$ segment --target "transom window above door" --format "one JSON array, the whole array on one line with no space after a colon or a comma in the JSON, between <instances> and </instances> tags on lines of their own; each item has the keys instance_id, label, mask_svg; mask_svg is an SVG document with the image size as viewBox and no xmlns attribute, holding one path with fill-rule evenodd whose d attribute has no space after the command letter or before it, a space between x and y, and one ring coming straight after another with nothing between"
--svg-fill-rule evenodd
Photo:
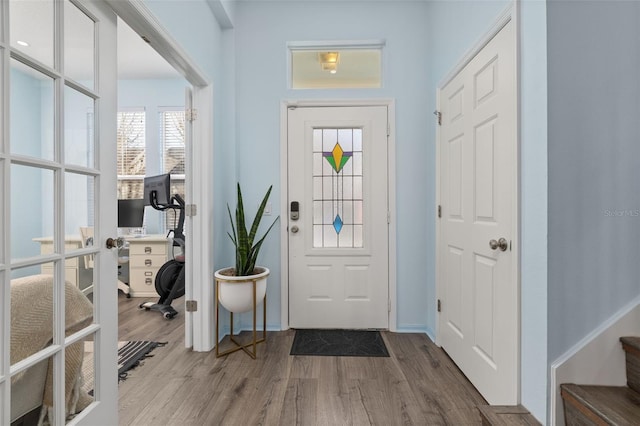
<instances>
[{"instance_id":1,"label":"transom window above door","mask_svg":"<svg viewBox=\"0 0 640 426\"><path fill-rule=\"evenodd\" d=\"M382 88L382 57L384 42L377 41L375 42L349 43L337 43L329 45L319 45L315 43L289 43L290 65L290 88L295 89L325 89L348 88Z\"/></svg>"}]
</instances>

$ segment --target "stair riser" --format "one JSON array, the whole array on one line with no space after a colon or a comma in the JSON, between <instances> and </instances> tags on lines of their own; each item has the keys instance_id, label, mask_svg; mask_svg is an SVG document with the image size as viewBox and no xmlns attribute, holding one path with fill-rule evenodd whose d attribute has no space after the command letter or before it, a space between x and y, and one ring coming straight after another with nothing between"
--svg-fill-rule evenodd
<instances>
[{"instance_id":1,"label":"stair riser","mask_svg":"<svg viewBox=\"0 0 640 426\"><path fill-rule=\"evenodd\" d=\"M636 391L640 392L640 352L637 348L623 343L623 349L625 350L626 366L627 385L632 389Z\"/></svg>"},{"instance_id":2,"label":"stair riser","mask_svg":"<svg viewBox=\"0 0 640 426\"><path fill-rule=\"evenodd\" d=\"M566 426L609 426L609 424L578 401L571 395L562 392L562 396L564 404L565 422Z\"/></svg>"},{"instance_id":3,"label":"stair riser","mask_svg":"<svg viewBox=\"0 0 640 426\"><path fill-rule=\"evenodd\" d=\"M607 422L601 421L595 421L590 418L586 416L579 410L572 405L565 405L565 422L566 426L609 426Z\"/></svg>"}]
</instances>

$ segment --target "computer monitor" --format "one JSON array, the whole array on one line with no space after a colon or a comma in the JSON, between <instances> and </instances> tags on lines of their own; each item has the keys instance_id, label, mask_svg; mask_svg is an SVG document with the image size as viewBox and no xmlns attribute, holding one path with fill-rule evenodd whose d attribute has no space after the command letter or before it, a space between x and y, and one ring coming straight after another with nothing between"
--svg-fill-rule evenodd
<instances>
[{"instance_id":1,"label":"computer monitor","mask_svg":"<svg viewBox=\"0 0 640 426\"><path fill-rule=\"evenodd\" d=\"M118 228L142 228L144 220L145 199L118 199Z\"/></svg>"},{"instance_id":2,"label":"computer monitor","mask_svg":"<svg viewBox=\"0 0 640 426\"><path fill-rule=\"evenodd\" d=\"M155 191L156 205L166 205L170 204L171 197L170 178L170 174L162 174L164 175L153 176L144 178L144 201L145 205L152 205L151 198L153 192Z\"/></svg>"}]
</instances>

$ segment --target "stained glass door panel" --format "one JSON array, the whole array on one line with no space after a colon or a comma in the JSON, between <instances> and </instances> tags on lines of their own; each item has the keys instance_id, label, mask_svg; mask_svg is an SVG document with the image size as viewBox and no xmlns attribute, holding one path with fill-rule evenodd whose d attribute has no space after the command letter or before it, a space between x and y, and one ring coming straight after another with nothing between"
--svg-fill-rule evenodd
<instances>
[{"instance_id":1,"label":"stained glass door panel","mask_svg":"<svg viewBox=\"0 0 640 426\"><path fill-rule=\"evenodd\" d=\"M363 248L363 171L362 128L315 128L313 134L313 246L318 248L327 247Z\"/></svg>"}]
</instances>

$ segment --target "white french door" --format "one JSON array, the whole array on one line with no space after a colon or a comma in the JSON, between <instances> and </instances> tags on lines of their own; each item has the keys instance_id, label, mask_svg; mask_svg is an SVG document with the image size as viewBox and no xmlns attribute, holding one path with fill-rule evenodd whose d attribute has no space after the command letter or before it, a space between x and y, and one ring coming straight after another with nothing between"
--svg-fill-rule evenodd
<instances>
[{"instance_id":1,"label":"white french door","mask_svg":"<svg viewBox=\"0 0 640 426\"><path fill-rule=\"evenodd\" d=\"M70 424L117 424L117 251L106 246L107 237L115 237L116 155L116 16L102 2L78 0L10 0L0 3L0 65L2 102L0 106L0 172L2 179L0 202L2 243L0 252L0 424L7 424L30 412L47 419L53 425ZM82 238L80 228L92 228L94 239Z\"/></svg>"},{"instance_id":2,"label":"white french door","mask_svg":"<svg viewBox=\"0 0 640 426\"><path fill-rule=\"evenodd\" d=\"M441 302L438 341L487 401L493 405L514 405L518 403L519 335L519 295L516 269L517 263L514 247L517 243L516 196L517 174L516 146L517 142L517 115L515 41L514 24L510 21L439 93L441 116L439 148L439 173L441 212L438 252L439 264L439 297Z\"/></svg>"},{"instance_id":3,"label":"white french door","mask_svg":"<svg viewBox=\"0 0 640 426\"><path fill-rule=\"evenodd\" d=\"M289 325L294 328L388 328L389 272L389 226L388 221L387 106L367 106L363 107L302 107L288 109L288 202L289 208L287 222L289 237Z\"/></svg>"}]
</instances>

